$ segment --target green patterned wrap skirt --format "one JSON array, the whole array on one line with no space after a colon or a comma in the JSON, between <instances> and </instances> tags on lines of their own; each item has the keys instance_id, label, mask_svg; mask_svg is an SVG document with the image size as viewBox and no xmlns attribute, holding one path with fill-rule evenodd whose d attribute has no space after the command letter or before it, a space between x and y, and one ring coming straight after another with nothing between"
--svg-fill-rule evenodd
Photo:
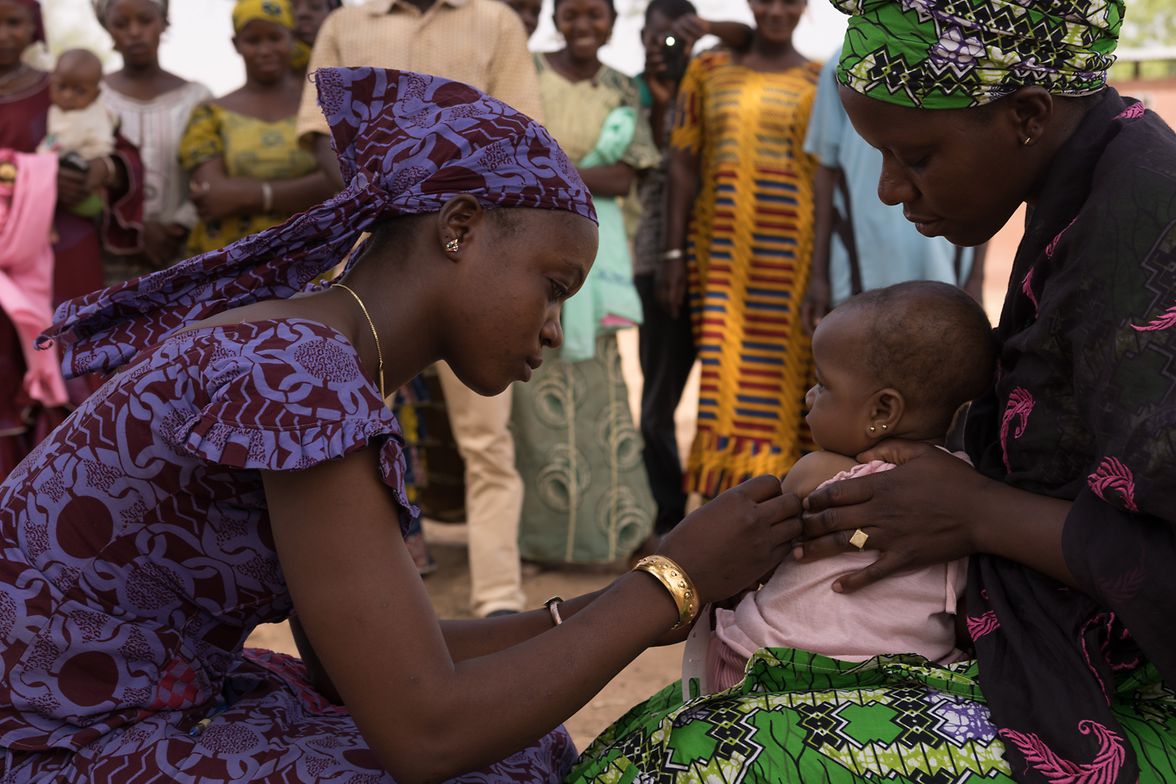
<instances>
[{"instance_id":1,"label":"green patterned wrap skirt","mask_svg":"<svg viewBox=\"0 0 1176 784\"><path fill-rule=\"evenodd\" d=\"M718 784L788 784L874 782L924 784L1016 781L1004 757L1004 747L978 686L976 661L943 667L915 655L881 656L858 664L791 649L763 649L750 658L743 682L727 691L683 701L681 683L672 684L624 715L590 745L567 780L579 784L659 784L663 782L703 782ZM1164 687L1153 667L1146 666L1119 680L1114 713L1128 732L1144 771L1141 783L1176 782L1176 693ZM1080 772L1059 770L1059 782L1087 781Z\"/></svg>"}]
</instances>

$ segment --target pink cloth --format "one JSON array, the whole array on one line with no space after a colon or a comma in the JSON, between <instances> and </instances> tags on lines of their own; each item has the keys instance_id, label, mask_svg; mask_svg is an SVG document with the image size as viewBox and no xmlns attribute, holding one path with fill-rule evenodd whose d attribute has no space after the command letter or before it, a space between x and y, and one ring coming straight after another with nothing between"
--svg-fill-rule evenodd
<instances>
[{"instance_id":1,"label":"pink cloth","mask_svg":"<svg viewBox=\"0 0 1176 784\"><path fill-rule=\"evenodd\" d=\"M38 351L34 348L35 338L52 324L52 289L54 262L51 240L56 199L57 157L52 154L28 154L0 149L0 165L10 164L16 167L16 178L10 194L0 196L7 204L8 209L0 215L0 307L17 328L27 368L22 384L30 398L48 407L64 405L69 401L56 350Z\"/></svg>"},{"instance_id":2,"label":"pink cloth","mask_svg":"<svg viewBox=\"0 0 1176 784\"><path fill-rule=\"evenodd\" d=\"M954 619L958 598L966 585L966 558L893 576L852 594L837 594L830 588L838 577L863 569L878 558L876 552L849 553L804 565L786 560L758 592L746 595L734 610L717 609L714 634L707 657L707 689L712 692L729 688L743 680L745 663L756 650L767 647L797 648L848 661L861 661L885 653L915 653L942 664L958 660ZM894 464L874 460L840 473L821 485L894 469ZM967 462L965 453L954 453Z\"/></svg>"}]
</instances>

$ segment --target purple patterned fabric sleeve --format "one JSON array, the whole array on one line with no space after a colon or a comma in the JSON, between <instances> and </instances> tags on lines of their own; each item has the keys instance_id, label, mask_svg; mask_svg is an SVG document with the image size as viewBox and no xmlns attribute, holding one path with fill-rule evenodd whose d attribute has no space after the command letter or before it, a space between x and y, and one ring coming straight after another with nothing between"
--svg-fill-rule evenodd
<instances>
[{"instance_id":1,"label":"purple patterned fabric sleeve","mask_svg":"<svg viewBox=\"0 0 1176 784\"><path fill-rule=\"evenodd\" d=\"M207 461L235 468L277 471L301 470L354 452L381 439L381 474L410 519L420 514L406 496L404 439L398 422L383 402L350 343L332 329L313 321L286 320L264 323L264 330L253 324L192 331L173 340L175 353L185 351L206 332L235 333L236 340L219 342L210 360L202 368L196 409L189 418L165 420L160 430L176 449Z\"/></svg>"}]
</instances>

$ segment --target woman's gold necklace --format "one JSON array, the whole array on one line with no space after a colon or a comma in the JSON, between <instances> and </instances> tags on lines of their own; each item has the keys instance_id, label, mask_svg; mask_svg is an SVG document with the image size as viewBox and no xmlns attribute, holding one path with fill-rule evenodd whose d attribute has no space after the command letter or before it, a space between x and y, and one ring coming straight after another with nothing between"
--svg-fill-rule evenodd
<instances>
[{"instance_id":1,"label":"woman's gold necklace","mask_svg":"<svg viewBox=\"0 0 1176 784\"><path fill-rule=\"evenodd\" d=\"M381 345L376 328L367 308L362 300L356 292L347 286L341 283L335 283L334 286L343 289L351 295L359 306L370 327L377 351L378 365L378 379L381 398L386 400L384 376L384 366Z\"/></svg>"}]
</instances>

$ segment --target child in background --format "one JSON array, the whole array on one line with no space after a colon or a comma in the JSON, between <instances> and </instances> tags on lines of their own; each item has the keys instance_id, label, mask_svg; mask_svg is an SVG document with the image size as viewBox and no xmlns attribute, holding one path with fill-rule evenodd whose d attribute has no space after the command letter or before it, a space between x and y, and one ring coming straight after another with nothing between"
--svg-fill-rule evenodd
<instances>
[{"instance_id":1,"label":"child in background","mask_svg":"<svg viewBox=\"0 0 1176 784\"><path fill-rule=\"evenodd\" d=\"M988 319L979 305L967 293L946 283L917 280L871 291L846 301L821 321L812 339L817 383L807 394L808 420L814 439L825 450L804 455L783 480L784 489L803 498L827 483L892 469L895 465L877 460L860 465L853 457L892 437L928 442L942 448L955 418L965 404L982 394L994 381L995 345ZM759 591L745 595L733 610L716 609L714 634L707 649L704 691L716 692L741 682L748 657L760 648L797 648L844 660L861 661L884 653L916 653L942 665L957 660L955 617L966 574L966 559L894 575L850 595L831 589L837 578L866 568L878 555L864 550L863 531L853 543L860 551L811 562L785 561Z\"/></svg>"},{"instance_id":2,"label":"child in background","mask_svg":"<svg viewBox=\"0 0 1176 784\"><path fill-rule=\"evenodd\" d=\"M107 174L113 176L113 164L108 160L114 148L114 137L117 126L117 115L98 99L103 72L102 63L93 53L83 49L71 49L62 53L50 78L50 97L52 104L49 109L47 135L38 148L38 152L51 152L61 158L61 165L87 171L91 161L100 160L109 169ZM101 213L103 202L100 193L95 193L71 209L77 214L93 218Z\"/></svg>"},{"instance_id":3,"label":"child in background","mask_svg":"<svg viewBox=\"0 0 1176 784\"><path fill-rule=\"evenodd\" d=\"M528 39L533 35L538 26L539 18L542 8L542 0L503 0L518 15L524 26Z\"/></svg>"}]
</instances>

